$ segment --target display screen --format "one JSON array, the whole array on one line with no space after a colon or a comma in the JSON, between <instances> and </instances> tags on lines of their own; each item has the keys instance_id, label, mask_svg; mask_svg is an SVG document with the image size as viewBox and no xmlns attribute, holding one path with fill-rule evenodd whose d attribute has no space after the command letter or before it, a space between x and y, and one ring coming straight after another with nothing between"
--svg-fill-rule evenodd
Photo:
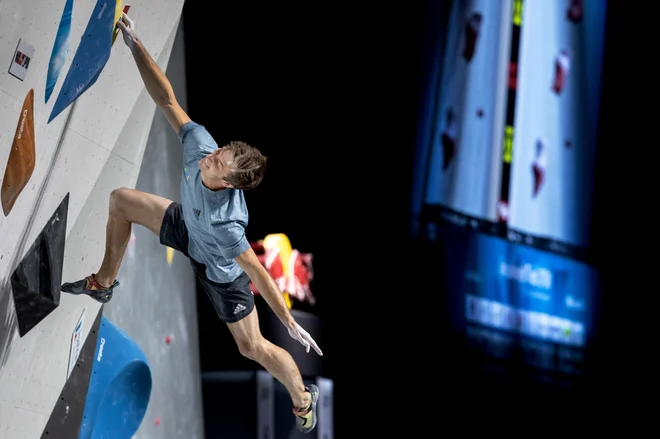
<instances>
[{"instance_id":1,"label":"display screen","mask_svg":"<svg viewBox=\"0 0 660 439\"><path fill-rule=\"evenodd\" d=\"M412 234L444 255L431 269L442 273L453 332L462 331L468 344L500 372L528 369L551 381L557 379L572 384L583 374L590 343L594 338L598 320L599 274L590 263L592 213L607 2L603 0L460 0L428 2L423 68L424 75L420 105L412 200Z\"/></svg>"},{"instance_id":2,"label":"display screen","mask_svg":"<svg viewBox=\"0 0 660 439\"><path fill-rule=\"evenodd\" d=\"M476 343L488 355L509 361L519 361L516 351L535 350L535 355L522 357L525 364L569 376L578 375L583 368L584 352L594 335L594 305L600 290L598 272L585 263L527 246L513 243L505 239L447 224L440 229L446 264L443 277L448 292L453 326L464 329L468 339ZM484 349L484 343L500 347L496 349Z\"/></svg>"},{"instance_id":3,"label":"display screen","mask_svg":"<svg viewBox=\"0 0 660 439\"><path fill-rule=\"evenodd\" d=\"M465 296L465 320L509 332L515 332L530 337L570 346L584 347L586 343L586 330L590 323L589 314L591 296L596 292L598 278L595 271L585 264L525 246L510 243L505 240L474 232L466 238L467 253L460 283L452 291L461 291Z\"/></svg>"},{"instance_id":4,"label":"display screen","mask_svg":"<svg viewBox=\"0 0 660 439\"><path fill-rule=\"evenodd\" d=\"M606 0L566 0L549 2L544 0L474 0L441 2L430 7L424 65L425 77L418 130L412 212L414 234L432 238L432 223L452 223L580 260L588 260L601 84L601 74L604 45Z\"/></svg>"}]
</instances>

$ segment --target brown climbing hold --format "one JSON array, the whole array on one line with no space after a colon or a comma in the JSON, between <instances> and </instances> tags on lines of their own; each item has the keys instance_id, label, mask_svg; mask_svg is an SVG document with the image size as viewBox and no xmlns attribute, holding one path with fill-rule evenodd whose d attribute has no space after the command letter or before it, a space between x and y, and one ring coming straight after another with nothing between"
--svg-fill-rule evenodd
<instances>
[{"instance_id":1,"label":"brown climbing hold","mask_svg":"<svg viewBox=\"0 0 660 439\"><path fill-rule=\"evenodd\" d=\"M31 88L26 97L19 118L10 154L7 163L1 189L1 196L2 208L5 216L8 216L21 192L28 182L34 170L35 162L35 146L34 123L33 108L34 92Z\"/></svg>"}]
</instances>

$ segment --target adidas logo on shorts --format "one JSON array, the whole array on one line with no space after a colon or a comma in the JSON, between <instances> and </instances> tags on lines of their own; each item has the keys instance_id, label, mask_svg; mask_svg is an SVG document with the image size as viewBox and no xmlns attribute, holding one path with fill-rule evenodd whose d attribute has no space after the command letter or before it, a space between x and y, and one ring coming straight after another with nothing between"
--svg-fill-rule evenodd
<instances>
[{"instance_id":1,"label":"adidas logo on shorts","mask_svg":"<svg viewBox=\"0 0 660 439\"><path fill-rule=\"evenodd\" d=\"M240 312L246 309L246 307L244 305L240 304L238 304L234 310L233 314L235 315Z\"/></svg>"}]
</instances>

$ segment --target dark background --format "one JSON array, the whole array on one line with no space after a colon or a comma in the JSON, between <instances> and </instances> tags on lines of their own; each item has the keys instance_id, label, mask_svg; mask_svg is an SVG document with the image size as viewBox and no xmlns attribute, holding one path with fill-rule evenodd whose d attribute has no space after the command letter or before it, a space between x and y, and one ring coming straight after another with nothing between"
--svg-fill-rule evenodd
<instances>
[{"instance_id":1,"label":"dark background","mask_svg":"<svg viewBox=\"0 0 660 439\"><path fill-rule=\"evenodd\" d=\"M606 288L602 296L601 328L592 349L585 387L567 390L490 382L480 371L479 361L466 353L461 335L452 333L444 316L439 256L433 250L409 240L409 206L421 67L420 61L425 2L375 3L369 6L352 3L294 3L202 2L189 0L184 7L189 114L193 120L206 126L219 144L231 140L245 140L269 155L269 168L262 186L246 194L250 215L247 238L255 241L270 233L287 233L294 248L314 254L315 282L311 285L318 300L315 309L323 323L324 375L335 380L335 437L353 437L350 432L389 431L396 424L406 428L410 437L427 437L423 433L439 423L461 425L464 431L492 427L487 420L513 426L512 421L535 423L546 431L555 425L546 415L562 415L560 424L585 421L591 411L605 405L602 395L613 393L620 375L615 366L617 351L605 348L605 340L616 335L609 317L611 308L621 308L613 290L619 272L606 269L622 239L613 236L606 224L623 222L621 211L611 207L612 189L622 191L627 180L621 176L628 157L622 157L614 141L622 128L621 101L631 93L620 88L625 68L619 59L631 48L623 41L626 11L620 2L610 1L608 13L595 214L593 241ZM200 315L200 334L226 331L213 315ZM238 356L236 348L226 344L226 353L221 348L207 355ZM615 180L611 161L616 159L618 172Z\"/></svg>"}]
</instances>

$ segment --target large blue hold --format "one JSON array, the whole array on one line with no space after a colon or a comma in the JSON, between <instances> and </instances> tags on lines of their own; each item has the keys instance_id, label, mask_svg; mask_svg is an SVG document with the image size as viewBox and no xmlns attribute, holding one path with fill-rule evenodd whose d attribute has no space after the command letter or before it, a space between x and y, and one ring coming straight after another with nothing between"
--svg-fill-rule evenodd
<instances>
[{"instance_id":1,"label":"large blue hold","mask_svg":"<svg viewBox=\"0 0 660 439\"><path fill-rule=\"evenodd\" d=\"M114 33L116 1L98 0L73 60L48 121L48 124L95 83L109 59L112 47L112 37Z\"/></svg>"},{"instance_id":2,"label":"large blue hold","mask_svg":"<svg viewBox=\"0 0 660 439\"><path fill-rule=\"evenodd\" d=\"M151 394L152 382L150 367L145 355L138 345L123 331L103 316L100 325L93 365L78 439L131 439L138 429L145 415Z\"/></svg>"},{"instance_id":3,"label":"large blue hold","mask_svg":"<svg viewBox=\"0 0 660 439\"><path fill-rule=\"evenodd\" d=\"M64 66L69 45L69 40L71 29L71 24L73 5L73 0L66 0L64 9L51 55L47 75L45 101L47 103L56 85L58 79Z\"/></svg>"}]
</instances>

